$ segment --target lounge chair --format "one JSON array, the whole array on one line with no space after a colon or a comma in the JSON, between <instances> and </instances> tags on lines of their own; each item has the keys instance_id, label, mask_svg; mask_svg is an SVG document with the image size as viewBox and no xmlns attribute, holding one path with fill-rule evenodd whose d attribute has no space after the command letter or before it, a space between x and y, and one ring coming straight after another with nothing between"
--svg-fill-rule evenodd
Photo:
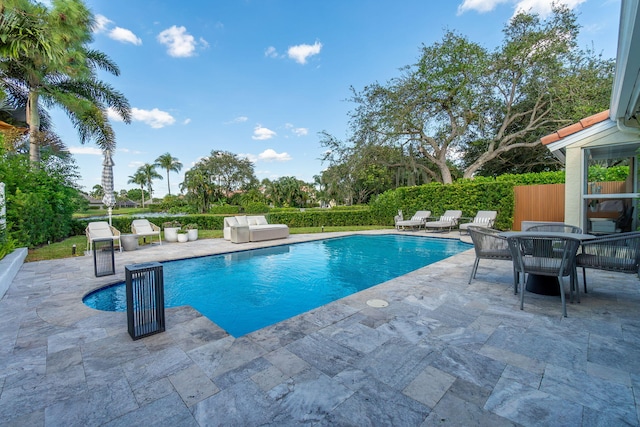
<instances>
[{"instance_id":1,"label":"lounge chair","mask_svg":"<svg viewBox=\"0 0 640 427\"><path fill-rule=\"evenodd\" d=\"M444 229L448 227L449 231L458 224L458 221L462 215L462 211L458 210L447 210L437 221L427 222L423 226L428 229Z\"/></svg>"},{"instance_id":2,"label":"lounge chair","mask_svg":"<svg viewBox=\"0 0 640 427\"><path fill-rule=\"evenodd\" d=\"M87 237L87 246L91 252L93 245L93 241L99 239L107 239L111 238L114 242L117 241L121 253L122 251L122 247L120 239L120 231L114 227L109 225L109 223L104 221L97 222L89 222L85 230L85 233Z\"/></svg>"},{"instance_id":3,"label":"lounge chair","mask_svg":"<svg viewBox=\"0 0 640 427\"><path fill-rule=\"evenodd\" d=\"M486 211L482 210L478 211L476 215L470 223L464 223L459 225L459 230L462 235L462 231L468 231L468 227L472 226L477 227L491 228L495 221L497 215L497 211Z\"/></svg>"},{"instance_id":4,"label":"lounge chair","mask_svg":"<svg viewBox=\"0 0 640 427\"><path fill-rule=\"evenodd\" d=\"M160 244L161 242L160 227L150 222L146 219L137 219L132 221L131 228L131 233L143 237L149 236L151 237L150 241L153 242L153 236L157 236Z\"/></svg>"},{"instance_id":5,"label":"lounge chair","mask_svg":"<svg viewBox=\"0 0 640 427\"><path fill-rule=\"evenodd\" d=\"M411 219L407 220L400 220L396 222L396 229L400 230L400 228L405 229L408 227L414 228L416 227L419 229L423 226L429 217L430 217L431 213L430 211L417 211L412 217Z\"/></svg>"}]
</instances>

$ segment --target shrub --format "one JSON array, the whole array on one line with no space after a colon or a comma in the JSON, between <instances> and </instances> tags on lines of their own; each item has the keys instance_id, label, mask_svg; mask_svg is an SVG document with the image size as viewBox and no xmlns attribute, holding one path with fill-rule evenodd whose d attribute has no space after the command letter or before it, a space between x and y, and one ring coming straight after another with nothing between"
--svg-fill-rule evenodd
<instances>
[{"instance_id":1,"label":"shrub","mask_svg":"<svg viewBox=\"0 0 640 427\"><path fill-rule=\"evenodd\" d=\"M244 205L243 206L244 213L249 214L259 214L268 213L270 210L269 206L264 203L260 202L251 202Z\"/></svg>"}]
</instances>

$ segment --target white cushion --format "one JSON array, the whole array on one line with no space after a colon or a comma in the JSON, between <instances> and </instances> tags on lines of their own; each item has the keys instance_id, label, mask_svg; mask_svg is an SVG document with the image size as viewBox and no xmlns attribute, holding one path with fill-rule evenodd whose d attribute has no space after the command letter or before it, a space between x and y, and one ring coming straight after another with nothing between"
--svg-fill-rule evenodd
<instances>
[{"instance_id":1,"label":"white cushion","mask_svg":"<svg viewBox=\"0 0 640 427\"><path fill-rule=\"evenodd\" d=\"M137 234L155 234L160 233L155 231L154 231L149 222L145 220L134 220L132 224L135 229Z\"/></svg>"},{"instance_id":2,"label":"white cushion","mask_svg":"<svg viewBox=\"0 0 640 427\"><path fill-rule=\"evenodd\" d=\"M229 227L237 225L238 223L237 219L234 217L226 217L225 220L225 226Z\"/></svg>"},{"instance_id":3,"label":"white cushion","mask_svg":"<svg viewBox=\"0 0 640 427\"><path fill-rule=\"evenodd\" d=\"M455 218L453 217L447 217L449 216L445 217L443 216L441 219L442 222L450 222L454 221Z\"/></svg>"},{"instance_id":4,"label":"white cushion","mask_svg":"<svg viewBox=\"0 0 640 427\"><path fill-rule=\"evenodd\" d=\"M475 217L473 221L474 224L485 224L489 223L492 219L491 218L481 217Z\"/></svg>"},{"instance_id":5,"label":"white cushion","mask_svg":"<svg viewBox=\"0 0 640 427\"><path fill-rule=\"evenodd\" d=\"M255 216L256 225L268 225L268 223L265 217L263 216L257 216L256 218Z\"/></svg>"},{"instance_id":6,"label":"white cushion","mask_svg":"<svg viewBox=\"0 0 640 427\"><path fill-rule=\"evenodd\" d=\"M247 217L245 216L235 216L235 218L237 221L237 225L241 226L245 226L249 225L248 222Z\"/></svg>"}]
</instances>

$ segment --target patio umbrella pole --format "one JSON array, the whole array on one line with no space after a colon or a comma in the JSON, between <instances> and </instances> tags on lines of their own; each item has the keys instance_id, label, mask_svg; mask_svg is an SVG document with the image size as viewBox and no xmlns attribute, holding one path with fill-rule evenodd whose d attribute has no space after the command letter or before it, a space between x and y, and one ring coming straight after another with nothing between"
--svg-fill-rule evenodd
<instances>
[{"instance_id":1,"label":"patio umbrella pole","mask_svg":"<svg viewBox=\"0 0 640 427\"><path fill-rule=\"evenodd\" d=\"M106 205L108 209L108 213L109 225L112 226L112 208L115 204L115 199L113 194L114 190L113 173L113 167L114 163L112 159L110 150L105 150L104 153L103 169L102 174L101 181L104 193L102 201Z\"/></svg>"}]
</instances>

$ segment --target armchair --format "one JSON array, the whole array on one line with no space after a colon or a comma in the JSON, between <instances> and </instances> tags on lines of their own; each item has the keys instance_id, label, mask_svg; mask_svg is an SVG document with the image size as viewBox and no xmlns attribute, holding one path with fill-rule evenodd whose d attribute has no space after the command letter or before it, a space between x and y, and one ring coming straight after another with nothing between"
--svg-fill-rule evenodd
<instances>
[{"instance_id":1,"label":"armchair","mask_svg":"<svg viewBox=\"0 0 640 427\"><path fill-rule=\"evenodd\" d=\"M483 227L471 226L467 228L473 243L476 256L474 264L468 283L470 284L476 275L480 259L508 260L512 260L511 252L506 238L498 235L499 231ZM514 293L517 293L517 281L515 269L514 270Z\"/></svg>"},{"instance_id":2,"label":"armchair","mask_svg":"<svg viewBox=\"0 0 640 427\"><path fill-rule=\"evenodd\" d=\"M515 269L520 282L521 298L520 310L523 309L525 286L525 278L526 274L555 277L558 279L563 312L563 316L567 318L566 303L563 282L563 277L570 276L570 291L571 301L573 301L573 289L576 289L578 301L579 301L579 290L576 284L576 253L580 244L580 240L576 238L555 236L551 235L527 236L512 236L507 238Z\"/></svg>"},{"instance_id":3,"label":"armchair","mask_svg":"<svg viewBox=\"0 0 640 427\"><path fill-rule=\"evenodd\" d=\"M587 294L586 273L586 268L590 268L632 274L638 274L640 265L640 232L628 232L613 235L609 235L583 242L581 253L577 255L576 260L577 266L582 268L584 290Z\"/></svg>"}]
</instances>

